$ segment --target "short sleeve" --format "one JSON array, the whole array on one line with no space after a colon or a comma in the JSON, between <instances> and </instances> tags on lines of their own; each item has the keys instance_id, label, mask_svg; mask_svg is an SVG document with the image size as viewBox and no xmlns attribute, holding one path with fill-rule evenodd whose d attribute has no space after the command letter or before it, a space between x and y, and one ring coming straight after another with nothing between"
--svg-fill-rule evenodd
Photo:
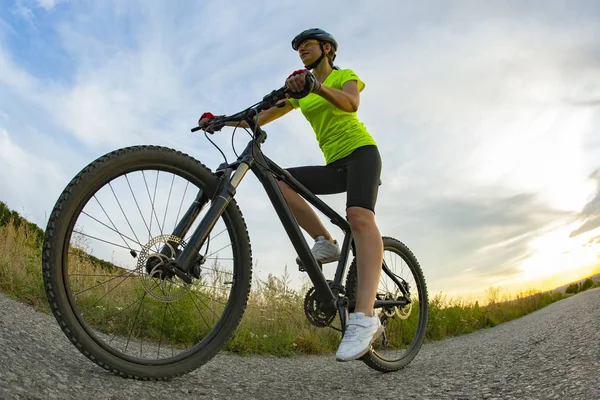
<instances>
[{"instance_id":1,"label":"short sleeve","mask_svg":"<svg viewBox=\"0 0 600 400\"><path fill-rule=\"evenodd\" d=\"M297 99L291 98L289 98L287 99L294 109L300 108L299 107L299 103Z\"/></svg>"},{"instance_id":2,"label":"short sleeve","mask_svg":"<svg viewBox=\"0 0 600 400\"><path fill-rule=\"evenodd\" d=\"M340 72L342 72L339 83L340 83L340 87L344 87L342 86L348 81L357 81L358 88L360 93L363 89L364 89L365 85L363 81L359 78L353 70L349 69L345 69Z\"/></svg>"}]
</instances>

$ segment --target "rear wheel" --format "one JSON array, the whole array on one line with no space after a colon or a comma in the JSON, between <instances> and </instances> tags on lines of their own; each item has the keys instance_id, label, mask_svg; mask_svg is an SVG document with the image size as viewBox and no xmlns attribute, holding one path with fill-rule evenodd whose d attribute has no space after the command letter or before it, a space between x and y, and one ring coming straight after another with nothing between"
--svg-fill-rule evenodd
<instances>
[{"instance_id":1,"label":"rear wheel","mask_svg":"<svg viewBox=\"0 0 600 400\"><path fill-rule=\"evenodd\" d=\"M377 300L403 300L410 299L410 303L403 307L394 306L381 308L375 310L385 328L385 333L374 342L370 351L363 356L362 360L372 368L384 372L389 372L399 370L409 364L419 351L425 336L428 318L428 301L426 284L419 263L408 247L398 240L388 237L383 237L384 255L383 261L389 272L382 271L377 293ZM349 300L355 300L357 280L357 271L356 258L350 266L346 282L346 292ZM396 282L400 283L404 287L399 287Z\"/></svg>"},{"instance_id":2,"label":"rear wheel","mask_svg":"<svg viewBox=\"0 0 600 400\"><path fill-rule=\"evenodd\" d=\"M100 366L120 375L142 379L161 379L173 377L190 371L205 363L221 349L236 328L243 314L249 293L251 276L251 255L249 239L242 215L234 200L229 203L200 252L194 278L190 284L168 270L167 264L179 254L209 208L218 183L217 177L207 168L191 157L171 149L159 147L139 146L114 151L92 162L71 181L58 200L49 219L43 246L43 275L46 292L52 311L65 334L82 353ZM194 201L203 206L184 236L171 235L188 208Z\"/></svg>"}]
</instances>

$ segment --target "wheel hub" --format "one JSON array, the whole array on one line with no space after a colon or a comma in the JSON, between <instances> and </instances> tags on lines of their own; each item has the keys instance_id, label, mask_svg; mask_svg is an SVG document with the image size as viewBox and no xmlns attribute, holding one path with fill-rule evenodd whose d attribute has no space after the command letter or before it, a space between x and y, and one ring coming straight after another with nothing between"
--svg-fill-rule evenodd
<instances>
[{"instance_id":1,"label":"wheel hub","mask_svg":"<svg viewBox=\"0 0 600 400\"><path fill-rule=\"evenodd\" d=\"M177 301L190 291L191 285L177 276L169 270L168 264L176 258L177 254L176 248L180 247L185 247L186 243L181 238L171 235L161 235L151 239L142 249L138 257L137 269L142 286L147 295L159 301L167 303ZM165 255L165 251L155 252L157 248L167 250ZM173 243L177 245L174 248Z\"/></svg>"},{"instance_id":2,"label":"wheel hub","mask_svg":"<svg viewBox=\"0 0 600 400\"><path fill-rule=\"evenodd\" d=\"M388 318L392 318L396 316L402 320L406 320L411 315L412 309L412 301L406 305L401 307L397 306L391 306L382 308L382 314ZM379 300L385 300L400 301L405 297L398 290L395 295L389 292L382 294L377 294L376 298Z\"/></svg>"}]
</instances>

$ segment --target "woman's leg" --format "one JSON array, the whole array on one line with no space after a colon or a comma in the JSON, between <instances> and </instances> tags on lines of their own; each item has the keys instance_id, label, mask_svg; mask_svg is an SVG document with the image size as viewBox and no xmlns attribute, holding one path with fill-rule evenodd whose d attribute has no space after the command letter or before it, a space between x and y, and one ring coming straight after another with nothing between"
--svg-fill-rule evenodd
<instances>
[{"instance_id":1,"label":"woman's leg","mask_svg":"<svg viewBox=\"0 0 600 400\"><path fill-rule=\"evenodd\" d=\"M346 174L344 170L340 170L334 162L334 165L324 166L313 166L295 167L287 169L290 174L310 191L315 195L341 193L346 191ZM287 202L299 225L315 240L318 236L323 236L332 243L333 241L332 236L325 227L313 208L297 193L285 183L278 180L278 184Z\"/></svg>"},{"instance_id":2,"label":"woman's leg","mask_svg":"<svg viewBox=\"0 0 600 400\"><path fill-rule=\"evenodd\" d=\"M356 252L358 279L357 283L355 312L361 312L368 316L372 316L375 298L382 268L383 252L383 243L381 234L375 221L375 217L373 211L360 207L349 207L347 210L347 215L352 230L356 248Z\"/></svg>"},{"instance_id":3,"label":"woman's leg","mask_svg":"<svg viewBox=\"0 0 600 400\"><path fill-rule=\"evenodd\" d=\"M299 225L315 240L318 236L323 236L332 243L333 239L314 210L305 200L286 184L281 181L277 181L280 188L287 202Z\"/></svg>"},{"instance_id":4,"label":"woman's leg","mask_svg":"<svg viewBox=\"0 0 600 400\"><path fill-rule=\"evenodd\" d=\"M368 351L372 342L384 331L379 318L373 311L375 298L382 268L383 252L383 241L375 220L374 210L380 182L381 160L376 146L366 146L355 150L348 162L347 169L347 217L352 230L356 251L357 273L356 303L354 312L350 314L347 328L336 354L336 359L340 361L347 361L359 358Z\"/></svg>"}]
</instances>

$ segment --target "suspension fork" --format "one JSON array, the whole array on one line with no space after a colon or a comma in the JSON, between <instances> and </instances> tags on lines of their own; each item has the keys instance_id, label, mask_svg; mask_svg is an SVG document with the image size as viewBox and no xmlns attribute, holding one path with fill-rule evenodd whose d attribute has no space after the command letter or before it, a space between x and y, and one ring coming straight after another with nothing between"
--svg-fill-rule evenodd
<instances>
[{"instance_id":1,"label":"suspension fork","mask_svg":"<svg viewBox=\"0 0 600 400\"><path fill-rule=\"evenodd\" d=\"M232 176L233 168L230 166L225 170L220 178L220 182L215 194L212 199L212 203L206 214L193 234L186 246L176 259L175 266L178 270L188 274L198 259L198 254L216 223L235 194L237 187L246 173L250 168L249 163L245 160L240 162ZM193 221L191 218L187 230ZM183 220L180 224L184 224ZM197 213L194 218L198 215Z\"/></svg>"},{"instance_id":2,"label":"suspension fork","mask_svg":"<svg viewBox=\"0 0 600 400\"><path fill-rule=\"evenodd\" d=\"M203 190L199 190L197 196L174 229L171 235L183 239L187 234L193 223L204 207L209 199L206 195ZM163 246L160 253L168 258L173 256L171 249L176 249L179 245L172 241L168 241L168 243Z\"/></svg>"},{"instance_id":3,"label":"suspension fork","mask_svg":"<svg viewBox=\"0 0 600 400\"><path fill-rule=\"evenodd\" d=\"M219 184L212 199L212 203L206 215L199 224L183 251L179 254L174 262L172 261L169 269L185 281L191 284L191 279L188 274L196 264L199 257L198 253L204 244L217 221L224 211L235 194L236 190L244 176L254 163L253 150L266 140L266 133L258 127L257 123L252 119L245 120L252 128L255 133L254 139L248 143L244 152L240 155L235 163L228 165L227 163L221 164L217 170L220 180Z\"/></svg>"}]
</instances>

